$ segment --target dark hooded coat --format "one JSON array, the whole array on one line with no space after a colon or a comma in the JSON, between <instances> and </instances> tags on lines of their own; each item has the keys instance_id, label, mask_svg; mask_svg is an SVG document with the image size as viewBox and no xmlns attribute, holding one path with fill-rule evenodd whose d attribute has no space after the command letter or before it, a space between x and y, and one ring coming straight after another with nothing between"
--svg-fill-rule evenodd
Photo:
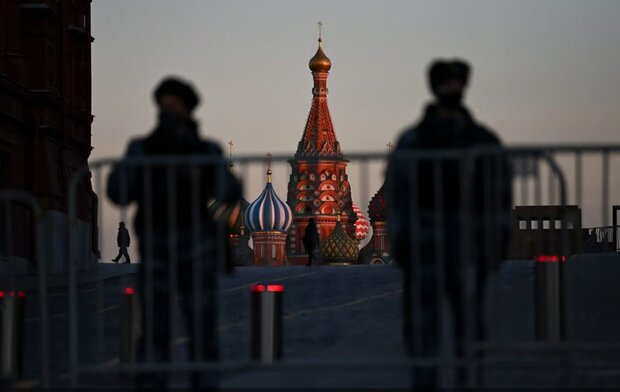
<instances>
[{"instance_id":1,"label":"dark hooded coat","mask_svg":"<svg viewBox=\"0 0 620 392\"><path fill-rule=\"evenodd\" d=\"M439 339L439 310L438 293L448 299L453 313L457 355L462 355L465 330L465 316L468 310L474 319L473 333L478 340L484 340L486 335L484 320L484 288L489 274L496 268L506 252L511 228L512 189L510 168L498 138L492 131L479 124L465 108L461 108L457 116L440 116L438 107L429 105L421 121L403 133L389 162L386 183L386 192L388 211L388 228L392 242L392 254L404 271L403 320L404 334L408 349L417 355L432 357L438 355ZM475 309L463 307L467 275L475 278L473 287ZM420 156L427 153L444 154L434 160ZM418 377L420 381L434 371L421 370L427 375ZM473 266L474 275L469 275L466 265ZM439 290L439 281L443 281L444 293ZM488 153L476 153L483 149ZM414 159L416 152L419 159Z\"/></svg>"}]
</instances>

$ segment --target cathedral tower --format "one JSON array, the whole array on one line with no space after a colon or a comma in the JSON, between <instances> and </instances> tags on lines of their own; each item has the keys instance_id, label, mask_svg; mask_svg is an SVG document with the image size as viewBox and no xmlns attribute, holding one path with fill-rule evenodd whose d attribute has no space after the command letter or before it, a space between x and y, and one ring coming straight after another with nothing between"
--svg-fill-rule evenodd
<instances>
[{"instance_id":1,"label":"cathedral tower","mask_svg":"<svg viewBox=\"0 0 620 392\"><path fill-rule=\"evenodd\" d=\"M328 88L327 83L331 62L323 51L321 34L319 32L318 49L309 62L314 84L312 91L312 102L302 138L298 144L295 156L290 162L292 169L288 185L287 202L293 213L293 223L289 231L288 242L289 260L293 263L302 263L306 261L306 254L302 240L309 218L314 217L317 224L321 241L325 240L335 228L338 218L338 214L342 216L342 226L349 236L353 237L356 216L352 208L351 190L346 171L348 161L344 157L335 133L327 101Z\"/></svg>"}]
</instances>

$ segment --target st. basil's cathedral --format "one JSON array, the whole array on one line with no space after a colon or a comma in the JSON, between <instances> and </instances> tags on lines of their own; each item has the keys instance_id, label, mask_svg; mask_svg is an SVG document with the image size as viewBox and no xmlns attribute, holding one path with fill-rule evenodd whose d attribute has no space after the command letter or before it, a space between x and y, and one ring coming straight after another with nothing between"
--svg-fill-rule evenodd
<instances>
[{"instance_id":1,"label":"st. basil's cathedral","mask_svg":"<svg viewBox=\"0 0 620 392\"><path fill-rule=\"evenodd\" d=\"M336 265L365 264L384 264L390 261L385 215L385 203L382 186L372 198L368 208L370 221L352 200L351 189L347 173L348 160L344 156L334 130L327 100L328 91L327 80L332 63L323 51L322 38L319 34L317 51L308 63L313 77L312 102L302 137L298 144L294 158L290 160L291 170L285 203L276 193L271 183L272 171L269 165L264 189L255 201L249 203L245 200L234 206L226 206L212 200L208 208L217 219L226 219L231 257L236 265L276 266L281 265L301 265L307 263L308 255L303 243L303 237L310 219L314 217L320 240L319 263Z\"/></svg>"}]
</instances>

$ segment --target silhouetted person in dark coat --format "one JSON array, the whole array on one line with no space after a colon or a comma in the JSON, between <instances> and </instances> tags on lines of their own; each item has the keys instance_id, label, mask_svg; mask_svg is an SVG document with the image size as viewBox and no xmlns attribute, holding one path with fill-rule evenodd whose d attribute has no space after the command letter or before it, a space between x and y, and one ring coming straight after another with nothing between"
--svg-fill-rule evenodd
<instances>
[{"instance_id":1,"label":"silhouetted person in dark coat","mask_svg":"<svg viewBox=\"0 0 620 392\"><path fill-rule=\"evenodd\" d=\"M461 61L436 61L429 68L430 89L437 100L426 107L421 120L402 134L390 159L387 176L388 212L388 228L393 245L393 255L404 271L404 330L406 343L411 354L417 357L438 358L440 330L439 320L441 305L438 301L439 282L446 288L444 292L453 313L456 356L463 358L467 316L473 318L472 340L485 340L485 330L483 298L485 284L507 251L511 222L512 195L510 170L499 140L492 131L478 123L462 103L470 72L469 66ZM413 376L414 388L434 388L438 386L437 371L433 368L415 368ZM434 150L450 150L460 156L476 154L470 166L464 158L416 159L410 154L428 152ZM474 309L468 308L470 313L466 315L465 300L466 264L473 269ZM457 383L462 385L466 379L462 369L457 372ZM474 153L473 149L486 149L488 153Z\"/></svg>"},{"instance_id":2,"label":"silhouetted person in dark coat","mask_svg":"<svg viewBox=\"0 0 620 392\"><path fill-rule=\"evenodd\" d=\"M120 259L124 255L126 263L130 263L130 257L127 249L130 245L130 237L129 232L126 228L124 222L120 222L117 237L117 244L119 248L119 252L116 258L111 260L117 264Z\"/></svg>"},{"instance_id":3,"label":"silhouetted person in dark coat","mask_svg":"<svg viewBox=\"0 0 620 392\"><path fill-rule=\"evenodd\" d=\"M310 218L309 222L305 230L304 235L302 240L305 247L308 253L308 257L307 266L311 266L312 262L316 257L316 252L319 248L320 242L317 226L314 218Z\"/></svg>"},{"instance_id":4,"label":"silhouetted person in dark coat","mask_svg":"<svg viewBox=\"0 0 620 392\"><path fill-rule=\"evenodd\" d=\"M153 94L158 108L158 124L148 136L131 141L124 159L115 166L108 180L107 193L111 200L122 207L136 201L137 211L134 222L135 232L139 239L140 262L139 286L143 311L143 337L139 351L139 358L161 362L170 360L172 299L179 291L183 300L181 304L190 339L189 346L191 360L212 360L218 356L215 338L215 322L216 308L215 293L216 257L226 253L219 251L226 247L225 231L219 229L206 209L207 200L214 198L232 204L240 200L242 195L241 186L228 170L220 147L216 143L199 138L198 125L190 115L200 100L193 88L179 79L169 78L161 82ZM212 163L171 165L166 164L132 165L132 161L147 158L166 158L189 155L196 157L213 157ZM141 386L165 387L168 376L158 373L149 373L139 377L138 381ZM212 386L214 378L194 373L192 377L192 387Z\"/></svg>"}]
</instances>

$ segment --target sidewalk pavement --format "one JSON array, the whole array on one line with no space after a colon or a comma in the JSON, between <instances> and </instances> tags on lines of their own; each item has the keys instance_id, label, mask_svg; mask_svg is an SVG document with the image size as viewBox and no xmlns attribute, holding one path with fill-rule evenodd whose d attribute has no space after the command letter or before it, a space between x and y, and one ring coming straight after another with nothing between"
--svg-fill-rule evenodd
<instances>
[{"instance_id":1,"label":"sidewalk pavement","mask_svg":"<svg viewBox=\"0 0 620 392\"><path fill-rule=\"evenodd\" d=\"M122 264L100 263L90 269L78 272L77 277L78 285L83 286L98 283L123 276L131 275L137 273L138 269L138 264ZM5 271L0 276L0 290L38 290L39 284L39 277L35 274L21 274L11 275ZM68 287L68 275L47 275L47 285L48 289L59 289Z\"/></svg>"}]
</instances>

